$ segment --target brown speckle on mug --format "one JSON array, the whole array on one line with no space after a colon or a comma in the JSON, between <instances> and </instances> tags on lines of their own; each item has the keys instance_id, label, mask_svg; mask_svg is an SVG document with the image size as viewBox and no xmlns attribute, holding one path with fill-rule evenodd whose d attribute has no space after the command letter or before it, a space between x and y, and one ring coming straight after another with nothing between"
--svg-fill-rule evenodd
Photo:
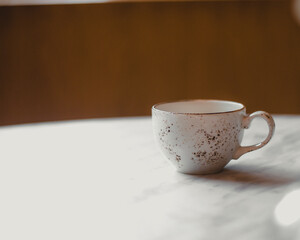
<instances>
[{"instance_id":1,"label":"brown speckle on mug","mask_svg":"<svg viewBox=\"0 0 300 240\"><path fill-rule=\"evenodd\" d=\"M177 162L181 161L181 156L177 155L176 156L176 160Z\"/></svg>"}]
</instances>

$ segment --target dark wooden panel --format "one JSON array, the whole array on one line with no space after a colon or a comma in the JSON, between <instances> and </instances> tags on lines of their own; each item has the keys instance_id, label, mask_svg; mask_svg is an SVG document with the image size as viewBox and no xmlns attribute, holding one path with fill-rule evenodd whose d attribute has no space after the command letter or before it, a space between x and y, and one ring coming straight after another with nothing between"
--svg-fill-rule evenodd
<instances>
[{"instance_id":1,"label":"dark wooden panel","mask_svg":"<svg viewBox=\"0 0 300 240\"><path fill-rule=\"evenodd\" d=\"M247 104L249 111L261 109L276 113L300 113L300 44L300 29L291 17L289 2L195 2L193 3L139 3L87 5L7 7L0 7L0 121L1 125L28 122L97 117L129 116L150 114L150 105L161 101L188 98L212 98L238 100Z\"/></svg>"},{"instance_id":2,"label":"dark wooden panel","mask_svg":"<svg viewBox=\"0 0 300 240\"><path fill-rule=\"evenodd\" d=\"M72 4L84 4L105 3L121 3L140 2L144 3L155 2L203 2L201 1L208 2L213 2L226 1L224 2L233 1L287 1L285 0L12 0L1 0L0 2L0 6L12 6L33 5L51 5Z\"/></svg>"}]
</instances>

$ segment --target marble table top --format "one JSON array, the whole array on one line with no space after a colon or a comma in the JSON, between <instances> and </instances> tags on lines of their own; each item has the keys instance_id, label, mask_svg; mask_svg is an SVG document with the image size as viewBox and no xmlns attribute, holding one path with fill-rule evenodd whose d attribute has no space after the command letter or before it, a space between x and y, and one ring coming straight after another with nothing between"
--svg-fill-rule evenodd
<instances>
[{"instance_id":1,"label":"marble table top","mask_svg":"<svg viewBox=\"0 0 300 240\"><path fill-rule=\"evenodd\" d=\"M211 239L300 239L296 225L287 225L279 221L274 211L285 195L300 186L300 116L275 116L276 128L274 137L268 145L262 149L242 156L239 160L230 162L222 173L211 175L200 176L177 173L162 156L155 144L151 127L150 117L89 120L0 127L0 239L39 239L87 239L174 240L181 239L188 240ZM255 120L250 129L246 131L243 144L260 142L268 132L264 121ZM288 206L287 214L299 211L297 204Z\"/></svg>"}]
</instances>

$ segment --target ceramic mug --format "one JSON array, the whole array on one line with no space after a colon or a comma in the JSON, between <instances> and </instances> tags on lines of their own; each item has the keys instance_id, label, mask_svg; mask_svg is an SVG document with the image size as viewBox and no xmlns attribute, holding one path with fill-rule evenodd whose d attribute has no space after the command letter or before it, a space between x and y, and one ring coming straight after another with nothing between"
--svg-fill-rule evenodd
<instances>
[{"instance_id":1,"label":"ceramic mug","mask_svg":"<svg viewBox=\"0 0 300 240\"><path fill-rule=\"evenodd\" d=\"M243 104L230 101L214 100L185 100L187 101L170 102L157 104L152 107L152 117L154 134L158 144L164 156L176 167L179 172L190 174L207 174L220 172L232 159L237 159L245 153L261 148L269 142L273 135L275 127L274 121L272 117L269 113L261 111L255 112L250 115L246 114L246 109ZM267 122L269 129L268 135L264 141L252 146L241 146L244 129L249 127L252 119L258 117L262 117Z\"/></svg>"}]
</instances>

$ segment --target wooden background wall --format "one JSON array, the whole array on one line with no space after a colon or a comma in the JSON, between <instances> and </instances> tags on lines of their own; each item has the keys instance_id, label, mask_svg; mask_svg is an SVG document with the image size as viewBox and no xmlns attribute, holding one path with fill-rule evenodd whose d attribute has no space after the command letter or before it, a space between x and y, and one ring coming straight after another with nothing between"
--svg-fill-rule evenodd
<instances>
[{"instance_id":1,"label":"wooden background wall","mask_svg":"<svg viewBox=\"0 0 300 240\"><path fill-rule=\"evenodd\" d=\"M289 1L277 1L229 2L138 3L44 6L0 7L0 125L44 121L85 118L142 115L148 115L152 104L162 101L189 98L211 98L236 100L245 103L250 111L262 109L274 113L300 113L300 28L292 18Z\"/></svg>"}]
</instances>

